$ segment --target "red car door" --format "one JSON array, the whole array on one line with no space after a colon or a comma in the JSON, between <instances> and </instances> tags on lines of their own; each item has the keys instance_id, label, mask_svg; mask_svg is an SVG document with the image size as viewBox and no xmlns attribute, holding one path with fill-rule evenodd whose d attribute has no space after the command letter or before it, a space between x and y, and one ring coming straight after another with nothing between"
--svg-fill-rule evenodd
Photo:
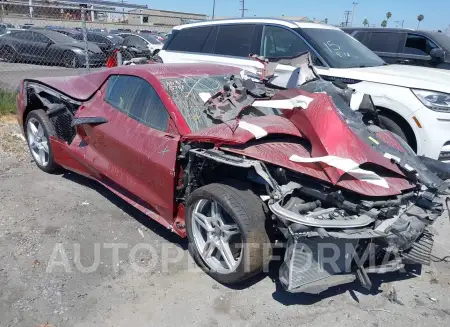
<instances>
[{"instance_id":1,"label":"red car door","mask_svg":"<svg viewBox=\"0 0 450 327\"><path fill-rule=\"evenodd\" d=\"M78 117L95 117L104 118L107 122L99 124L84 124L83 129L85 134L86 146L85 159L100 181L114 191L129 200L155 219L166 225L173 223L174 209L175 165L180 137L171 120L169 114L157 93L150 83L140 77L121 75L112 75L93 101L79 112Z\"/></svg>"}]
</instances>

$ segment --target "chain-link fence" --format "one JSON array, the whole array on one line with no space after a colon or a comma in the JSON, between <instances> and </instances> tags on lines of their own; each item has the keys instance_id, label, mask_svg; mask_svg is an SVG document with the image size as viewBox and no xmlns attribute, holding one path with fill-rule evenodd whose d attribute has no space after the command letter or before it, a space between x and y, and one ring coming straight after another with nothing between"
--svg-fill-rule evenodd
<instances>
[{"instance_id":1,"label":"chain-link fence","mask_svg":"<svg viewBox=\"0 0 450 327\"><path fill-rule=\"evenodd\" d=\"M42 0L0 0L0 88L15 89L22 79L45 76L66 76L83 74L102 67L120 64L120 59L127 60L138 57L150 57L153 51L161 47L173 27L184 23L207 19L205 15L154 10L142 6L103 1L89 1L89 4L80 4L79 0L56 1Z\"/></svg>"}]
</instances>

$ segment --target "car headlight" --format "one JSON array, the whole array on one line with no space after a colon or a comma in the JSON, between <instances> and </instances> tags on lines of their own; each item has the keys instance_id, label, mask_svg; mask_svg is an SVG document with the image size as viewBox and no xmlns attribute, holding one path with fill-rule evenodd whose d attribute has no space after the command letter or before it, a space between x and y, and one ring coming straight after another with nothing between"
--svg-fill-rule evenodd
<instances>
[{"instance_id":1,"label":"car headlight","mask_svg":"<svg viewBox=\"0 0 450 327\"><path fill-rule=\"evenodd\" d=\"M423 90L412 89L412 91L423 104L430 109L436 111L441 112L445 112L450 113L450 94L443 93L431 91Z\"/></svg>"}]
</instances>

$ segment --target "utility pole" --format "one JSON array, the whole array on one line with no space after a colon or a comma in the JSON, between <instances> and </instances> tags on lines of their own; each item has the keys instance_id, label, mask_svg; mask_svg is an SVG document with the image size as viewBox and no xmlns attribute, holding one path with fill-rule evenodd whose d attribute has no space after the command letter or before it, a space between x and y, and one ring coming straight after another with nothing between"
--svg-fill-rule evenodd
<instances>
[{"instance_id":1,"label":"utility pole","mask_svg":"<svg viewBox=\"0 0 450 327\"><path fill-rule=\"evenodd\" d=\"M352 14L351 25L352 26L353 26L354 18L356 15L356 6L360 3L356 2L351 3L353 4Z\"/></svg>"},{"instance_id":2,"label":"utility pole","mask_svg":"<svg viewBox=\"0 0 450 327\"><path fill-rule=\"evenodd\" d=\"M345 12L344 10L345 22L344 24L347 28L349 20L349 16L351 12L352 11L347 10Z\"/></svg>"},{"instance_id":3,"label":"utility pole","mask_svg":"<svg viewBox=\"0 0 450 327\"><path fill-rule=\"evenodd\" d=\"M401 28L403 28L404 22L404 20L399 21L398 19L396 22L395 20L396 26L397 29L399 25L399 23L401 23Z\"/></svg>"},{"instance_id":4,"label":"utility pole","mask_svg":"<svg viewBox=\"0 0 450 327\"><path fill-rule=\"evenodd\" d=\"M245 0L240 0L240 1L242 4L242 6L240 10L241 10L242 14L241 18L242 17L244 17L244 15L245 11L249 10L245 8Z\"/></svg>"},{"instance_id":5,"label":"utility pole","mask_svg":"<svg viewBox=\"0 0 450 327\"><path fill-rule=\"evenodd\" d=\"M214 20L215 16L215 6L216 2L217 1L213 0L213 7L212 16L212 20Z\"/></svg>"},{"instance_id":6,"label":"utility pole","mask_svg":"<svg viewBox=\"0 0 450 327\"><path fill-rule=\"evenodd\" d=\"M125 19L124 8L122 7L122 23L125 23ZM120 1L122 2L122 6L124 5L124 0Z\"/></svg>"}]
</instances>

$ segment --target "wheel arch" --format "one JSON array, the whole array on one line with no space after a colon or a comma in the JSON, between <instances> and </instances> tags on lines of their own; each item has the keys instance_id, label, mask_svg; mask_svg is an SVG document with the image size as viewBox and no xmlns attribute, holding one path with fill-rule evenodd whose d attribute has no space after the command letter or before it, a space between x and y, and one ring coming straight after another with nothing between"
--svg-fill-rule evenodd
<instances>
[{"instance_id":1,"label":"wheel arch","mask_svg":"<svg viewBox=\"0 0 450 327\"><path fill-rule=\"evenodd\" d=\"M380 114L391 119L398 124L406 135L408 140L408 143L415 152L417 153L418 147L418 138L414 130L409 123L403 116L398 113L397 112L385 107L379 106L377 106L377 108L380 112Z\"/></svg>"}]
</instances>

